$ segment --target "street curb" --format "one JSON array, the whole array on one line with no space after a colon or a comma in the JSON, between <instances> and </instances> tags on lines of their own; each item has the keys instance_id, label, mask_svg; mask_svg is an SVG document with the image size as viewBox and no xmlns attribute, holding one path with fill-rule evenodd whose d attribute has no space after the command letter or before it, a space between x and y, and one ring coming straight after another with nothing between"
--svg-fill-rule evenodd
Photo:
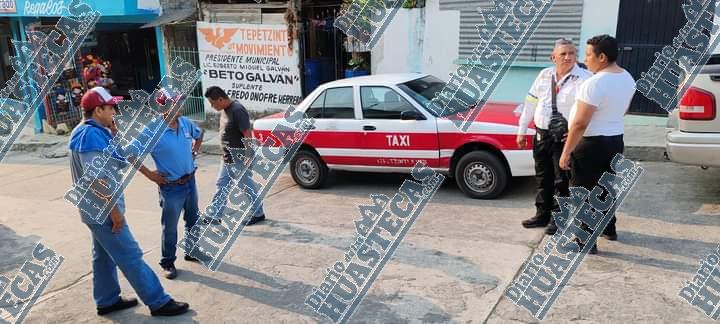
<instances>
[{"instance_id":1,"label":"street curb","mask_svg":"<svg viewBox=\"0 0 720 324\"><path fill-rule=\"evenodd\" d=\"M221 148L219 144L209 144L203 143L203 144L200 149L200 152L204 154L213 155L222 155L222 153Z\"/></svg>"},{"instance_id":2,"label":"street curb","mask_svg":"<svg viewBox=\"0 0 720 324\"><path fill-rule=\"evenodd\" d=\"M44 148L50 148L63 143L62 141L52 143L16 143L11 146L10 152L16 152L20 151L27 152L34 152Z\"/></svg>"},{"instance_id":3,"label":"street curb","mask_svg":"<svg viewBox=\"0 0 720 324\"><path fill-rule=\"evenodd\" d=\"M624 152L624 156L629 159L635 161L660 162L670 162L665 157L665 147L649 146L626 146Z\"/></svg>"}]
</instances>

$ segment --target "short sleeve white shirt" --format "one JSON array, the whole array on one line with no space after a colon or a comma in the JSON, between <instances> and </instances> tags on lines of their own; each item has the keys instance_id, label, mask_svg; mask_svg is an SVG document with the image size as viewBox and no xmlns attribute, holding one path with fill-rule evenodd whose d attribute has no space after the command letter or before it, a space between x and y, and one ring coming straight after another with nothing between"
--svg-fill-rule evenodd
<instances>
[{"instance_id":1,"label":"short sleeve white shirt","mask_svg":"<svg viewBox=\"0 0 720 324\"><path fill-rule=\"evenodd\" d=\"M618 73L604 72L599 72L591 77L580 85L577 95L577 100L596 107L596 109L588 126L583 136L610 136L619 135L624 133L624 116L629 107L635 91L635 81L627 71ZM576 102L571 109L569 121L571 126L575 117L577 108Z\"/></svg>"}]
</instances>

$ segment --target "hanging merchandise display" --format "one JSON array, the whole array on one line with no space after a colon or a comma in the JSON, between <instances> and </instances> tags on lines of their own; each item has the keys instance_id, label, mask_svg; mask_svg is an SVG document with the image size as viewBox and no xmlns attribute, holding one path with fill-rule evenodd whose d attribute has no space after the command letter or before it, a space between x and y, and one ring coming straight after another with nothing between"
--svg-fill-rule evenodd
<instances>
[{"instance_id":1,"label":"hanging merchandise display","mask_svg":"<svg viewBox=\"0 0 720 324\"><path fill-rule=\"evenodd\" d=\"M65 68L55 84L46 101L46 112L48 124L54 128L58 128L58 125L63 124L69 129L72 129L82 118L80 106L80 100L87 89L97 86L102 86L110 88L113 80L109 78L111 70L111 63L93 54L88 54L83 56L77 56L66 65Z\"/></svg>"},{"instance_id":2,"label":"hanging merchandise display","mask_svg":"<svg viewBox=\"0 0 720 324\"><path fill-rule=\"evenodd\" d=\"M59 124L65 124L70 129L79 122L82 118L80 107L80 100L85 91L84 81L81 77L80 70L80 66L76 57L68 62L46 99L46 114L49 125L56 129Z\"/></svg>"},{"instance_id":3,"label":"hanging merchandise display","mask_svg":"<svg viewBox=\"0 0 720 324\"><path fill-rule=\"evenodd\" d=\"M83 78L89 88L102 85L101 82L103 78L109 78L110 73L111 69L111 63L102 59L99 57L92 54L88 54L83 57L82 61L83 69Z\"/></svg>"}]
</instances>

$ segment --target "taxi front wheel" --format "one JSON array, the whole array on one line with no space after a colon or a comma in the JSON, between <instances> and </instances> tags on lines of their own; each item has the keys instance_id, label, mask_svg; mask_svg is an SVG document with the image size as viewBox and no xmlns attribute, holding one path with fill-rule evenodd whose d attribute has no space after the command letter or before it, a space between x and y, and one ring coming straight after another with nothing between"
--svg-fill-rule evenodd
<instances>
[{"instance_id":1,"label":"taxi front wheel","mask_svg":"<svg viewBox=\"0 0 720 324\"><path fill-rule=\"evenodd\" d=\"M468 196L475 199L493 199L500 195L504 190L508 181L508 172L503 162L495 155L486 151L474 151L463 156L455 167L455 178L459 188Z\"/></svg>"},{"instance_id":2,"label":"taxi front wheel","mask_svg":"<svg viewBox=\"0 0 720 324\"><path fill-rule=\"evenodd\" d=\"M296 153L291 162L290 166L293 179L299 186L308 189L317 189L322 187L326 182L328 175L328 168L318 155L313 152L306 150L301 150Z\"/></svg>"}]
</instances>

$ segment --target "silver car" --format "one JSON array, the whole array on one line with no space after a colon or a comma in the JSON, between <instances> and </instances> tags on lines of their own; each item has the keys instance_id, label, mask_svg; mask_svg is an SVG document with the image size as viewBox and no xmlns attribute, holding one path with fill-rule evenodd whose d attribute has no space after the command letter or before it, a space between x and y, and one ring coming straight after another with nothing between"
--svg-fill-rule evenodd
<instances>
[{"instance_id":1,"label":"silver car","mask_svg":"<svg viewBox=\"0 0 720 324\"><path fill-rule=\"evenodd\" d=\"M674 162L705 167L720 167L720 118L717 113L717 101L720 95L720 54L713 54L708 63L704 66L691 86L684 95L678 106L670 115L668 121L668 132L666 136L666 151L669 159Z\"/></svg>"}]
</instances>

